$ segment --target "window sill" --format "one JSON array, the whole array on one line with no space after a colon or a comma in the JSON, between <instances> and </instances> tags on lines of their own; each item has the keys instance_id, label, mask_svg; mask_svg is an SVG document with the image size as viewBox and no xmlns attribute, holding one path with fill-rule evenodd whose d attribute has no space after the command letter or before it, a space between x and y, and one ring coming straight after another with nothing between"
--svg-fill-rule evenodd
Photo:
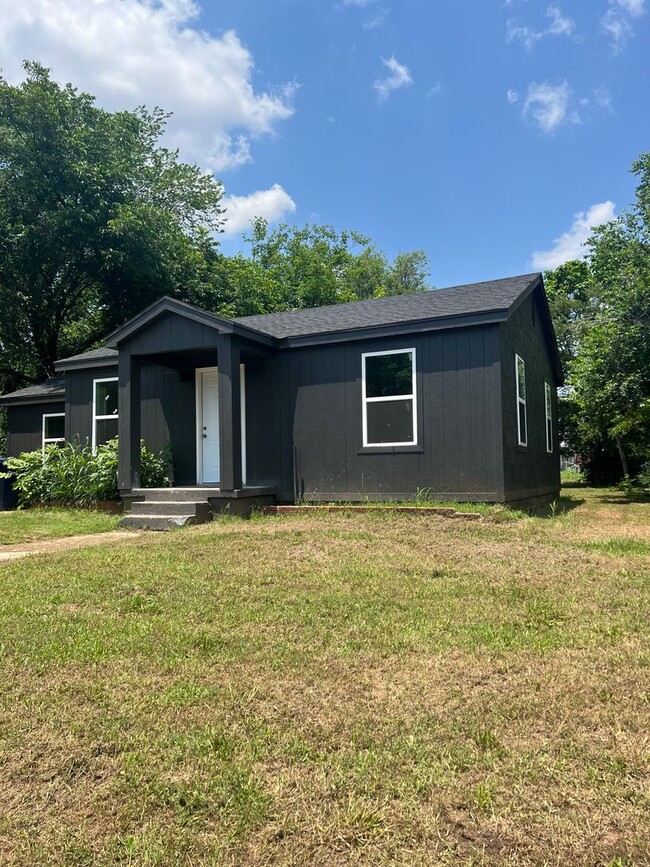
<instances>
[{"instance_id":1,"label":"window sill","mask_svg":"<svg viewBox=\"0 0 650 867\"><path fill-rule=\"evenodd\" d=\"M414 443L413 445L387 446L382 445L370 446L365 446L359 449L357 455L372 454L420 454L424 453L423 447Z\"/></svg>"}]
</instances>

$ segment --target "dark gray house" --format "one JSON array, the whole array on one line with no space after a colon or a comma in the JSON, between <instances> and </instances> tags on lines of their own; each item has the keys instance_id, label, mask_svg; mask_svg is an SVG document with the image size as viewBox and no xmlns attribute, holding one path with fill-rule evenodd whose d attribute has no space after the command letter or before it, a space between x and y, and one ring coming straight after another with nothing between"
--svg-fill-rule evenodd
<instances>
[{"instance_id":1,"label":"dark gray house","mask_svg":"<svg viewBox=\"0 0 650 867\"><path fill-rule=\"evenodd\" d=\"M344 501L412 498L425 489L433 499L531 504L553 500L559 490L556 389L562 382L562 372L541 274L528 275L428 292L290 312L227 319L169 298L162 298L108 337L103 347L57 362L59 377L0 398L8 410L8 453L12 455L63 440L88 441L94 446L119 434L119 489L135 514L179 514L182 501L243 510L253 502ZM142 437L151 449L171 449L172 489L158 493L140 489L139 442Z\"/></svg>"}]
</instances>

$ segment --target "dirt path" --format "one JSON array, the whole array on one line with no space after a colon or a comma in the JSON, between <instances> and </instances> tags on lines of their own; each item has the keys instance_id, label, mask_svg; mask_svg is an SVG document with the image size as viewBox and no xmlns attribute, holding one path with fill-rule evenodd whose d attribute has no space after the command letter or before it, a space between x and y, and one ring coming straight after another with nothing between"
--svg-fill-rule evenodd
<instances>
[{"instance_id":1,"label":"dirt path","mask_svg":"<svg viewBox=\"0 0 650 867\"><path fill-rule=\"evenodd\" d=\"M41 540L4 545L0 546L0 562L26 557L31 554L52 553L96 545L113 541L117 541L137 537L138 533L131 531L114 531L108 532L65 537L56 539Z\"/></svg>"}]
</instances>

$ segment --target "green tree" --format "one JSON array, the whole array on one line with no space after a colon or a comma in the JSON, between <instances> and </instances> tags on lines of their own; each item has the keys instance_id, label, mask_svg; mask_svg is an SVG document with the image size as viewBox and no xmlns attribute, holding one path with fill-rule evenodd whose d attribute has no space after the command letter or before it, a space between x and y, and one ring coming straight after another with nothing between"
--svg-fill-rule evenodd
<instances>
[{"instance_id":1,"label":"green tree","mask_svg":"<svg viewBox=\"0 0 650 867\"><path fill-rule=\"evenodd\" d=\"M617 219L594 230L588 243L589 251L586 262L570 262L544 275L562 358L572 393L564 414L565 435L583 455L590 455L597 465L590 470L593 477L604 481L613 447L618 455L622 474L632 476L650 457L650 154L643 154L631 169L640 177L634 205Z\"/></svg>"},{"instance_id":2,"label":"green tree","mask_svg":"<svg viewBox=\"0 0 650 867\"><path fill-rule=\"evenodd\" d=\"M55 358L81 350L162 294L187 295L209 280L207 264L214 251L214 234L221 227L221 185L196 167L179 162L177 152L158 146L168 116L160 109L110 113L96 106L93 96L53 82L47 69L28 61L25 81L15 87L0 77L0 303L4 312L0 320L0 386L5 390L52 375Z\"/></svg>"},{"instance_id":3,"label":"green tree","mask_svg":"<svg viewBox=\"0 0 650 867\"><path fill-rule=\"evenodd\" d=\"M429 275L429 262L425 252L421 250L398 253L388 270L386 295L399 295L427 291L432 288L427 282Z\"/></svg>"},{"instance_id":4,"label":"green tree","mask_svg":"<svg viewBox=\"0 0 650 867\"><path fill-rule=\"evenodd\" d=\"M307 225L301 228L282 225L271 231L264 219L255 219L251 234L245 237L250 247L250 256L220 257L215 268L212 290L202 297L202 304L225 315L244 315L319 306L429 289L424 279L429 270L426 255L421 251L399 254L393 263L388 263L383 253L377 250L367 237L352 230L337 231L331 226Z\"/></svg>"}]
</instances>

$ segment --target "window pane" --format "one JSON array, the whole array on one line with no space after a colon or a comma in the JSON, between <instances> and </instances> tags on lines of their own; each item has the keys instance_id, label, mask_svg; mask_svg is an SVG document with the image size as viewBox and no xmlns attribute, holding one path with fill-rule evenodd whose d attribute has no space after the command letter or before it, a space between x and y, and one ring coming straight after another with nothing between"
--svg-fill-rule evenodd
<instances>
[{"instance_id":1,"label":"window pane","mask_svg":"<svg viewBox=\"0 0 650 867\"><path fill-rule=\"evenodd\" d=\"M366 382L366 398L404 395L409 395L413 393L412 371L412 352L406 352L392 355L366 356L365 360Z\"/></svg>"},{"instance_id":2,"label":"window pane","mask_svg":"<svg viewBox=\"0 0 650 867\"><path fill-rule=\"evenodd\" d=\"M369 444L394 443L409 443L414 442L413 422L413 400L397 400L395 401L385 401L366 404L367 416L367 432Z\"/></svg>"},{"instance_id":3,"label":"window pane","mask_svg":"<svg viewBox=\"0 0 650 867\"><path fill-rule=\"evenodd\" d=\"M518 401L519 423L519 430L520 442L523 444L527 443L526 415L526 408L524 404Z\"/></svg>"},{"instance_id":4,"label":"window pane","mask_svg":"<svg viewBox=\"0 0 650 867\"><path fill-rule=\"evenodd\" d=\"M65 420L64 416L47 417L47 415L44 420L44 439L55 439L64 437L64 432Z\"/></svg>"},{"instance_id":5,"label":"window pane","mask_svg":"<svg viewBox=\"0 0 650 867\"><path fill-rule=\"evenodd\" d=\"M553 452L552 437L552 422L549 417L547 420L547 452Z\"/></svg>"},{"instance_id":6,"label":"window pane","mask_svg":"<svg viewBox=\"0 0 650 867\"><path fill-rule=\"evenodd\" d=\"M517 357L517 373L518 393L518 397L524 400L526 399L525 368L525 363L521 358Z\"/></svg>"},{"instance_id":7,"label":"window pane","mask_svg":"<svg viewBox=\"0 0 650 867\"><path fill-rule=\"evenodd\" d=\"M95 445L101 445L114 438L118 435L118 420L116 416L114 419L109 419L101 421L96 421L96 438Z\"/></svg>"},{"instance_id":8,"label":"window pane","mask_svg":"<svg viewBox=\"0 0 650 867\"><path fill-rule=\"evenodd\" d=\"M110 381L108 382L100 382L96 383L96 397L95 416L112 415L117 415L118 411L118 381Z\"/></svg>"}]
</instances>

